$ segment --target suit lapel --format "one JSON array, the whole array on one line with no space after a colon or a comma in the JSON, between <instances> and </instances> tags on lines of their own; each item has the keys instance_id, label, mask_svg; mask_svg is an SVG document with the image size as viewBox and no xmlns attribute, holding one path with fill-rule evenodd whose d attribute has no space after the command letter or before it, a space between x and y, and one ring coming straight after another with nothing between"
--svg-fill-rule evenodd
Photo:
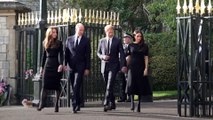
<instances>
[{"instance_id":1,"label":"suit lapel","mask_svg":"<svg viewBox=\"0 0 213 120\"><path fill-rule=\"evenodd\" d=\"M104 46L103 44L104 48L104 54L107 54L107 39L105 38L103 42Z\"/></svg>"},{"instance_id":2,"label":"suit lapel","mask_svg":"<svg viewBox=\"0 0 213 120\"><path fill-rule=\"evenodd\" d=\"M74 35L71 39L71 47L74 48L75 41L74 38L75 38Z\"/></svg>"},{"instance_id":3,"label":"suit lapel","mask_svg":"<svg viewBox=\"0 0 213 120\"><path fill-rule=\"evenodd\" d=\"M82 43L83 36L82 36L78 45L81 45Z\"/></svg>"},{"instance_id":4,"label":"suit lapel","mask_svg":"<svg viewBox=\"0 0 213 120\"><path fill-rule=\"evenodd\" d=\"M68 42L69 47L67 47L71 50L69 51L73 51L74 45L74 37L73 36L71 37L70 38Z\"/></svg>"}]
</instances>

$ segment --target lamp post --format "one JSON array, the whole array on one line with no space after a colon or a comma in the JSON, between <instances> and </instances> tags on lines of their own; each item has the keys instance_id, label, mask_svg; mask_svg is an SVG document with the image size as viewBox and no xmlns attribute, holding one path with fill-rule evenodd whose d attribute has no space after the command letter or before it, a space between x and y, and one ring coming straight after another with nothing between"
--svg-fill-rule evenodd
<instances>
[{"instance_id":1,"label":"lamp post","mask_svg":"<svg viewBox=\"0 0 213 120\"><path fill-rule=\"evenodd\" d=\"M37 72L33 80L34 84L34 101L37 103L39 101L41 88L41 79L40 75L41 76L39 72L40 71L42 51L42 42L45 36L45 34L47 23L47 1L45 0L40 0L40 10L38 28L38 43L37 60Z\"/></svg>"}]
</instances>

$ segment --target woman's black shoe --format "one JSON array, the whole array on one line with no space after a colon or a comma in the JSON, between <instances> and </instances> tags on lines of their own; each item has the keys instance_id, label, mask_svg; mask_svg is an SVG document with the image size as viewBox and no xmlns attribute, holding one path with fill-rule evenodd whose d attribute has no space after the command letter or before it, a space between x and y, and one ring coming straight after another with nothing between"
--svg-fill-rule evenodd
<instances>
[{"instance_id":1,"label":"woman's black shoe","mask_svg":"<svg viewBox=\"0 0 213 120\"><path fill-rule=\"evenodd\" d=\"M39 107L38 106L37 111L41 111L44 107Z\"/></svg>"},{"instance_id":2,"label":"woman's black shoe","mask_svg":"<svg viewBox=\"0 0 213 120\"><path fill-rule=\"evenodd\" d=\"M131 109L130 110L134 112L135 107L133 106L135 105L131 105Z\"/></svg>"},{"instance_id":3,"label":"woman's black shoe","mask_svg":"<svg viewBox=\"0 0 213 120\"><path fill-rule=\"evenodd\" d=\"M138 107L137 110L137 112L141 112L140 109L140 107Z\"/></svg>"},{"instance_id":4,"label":"woman's black shoe","mask_svg":"<svg viewBox=\"0 0 213 120\"><path fill-rule=\"evenodd\" d=\"M57 105L55 108L55 112L59 112L59 107Z\"/></svg>"}]
</instances>

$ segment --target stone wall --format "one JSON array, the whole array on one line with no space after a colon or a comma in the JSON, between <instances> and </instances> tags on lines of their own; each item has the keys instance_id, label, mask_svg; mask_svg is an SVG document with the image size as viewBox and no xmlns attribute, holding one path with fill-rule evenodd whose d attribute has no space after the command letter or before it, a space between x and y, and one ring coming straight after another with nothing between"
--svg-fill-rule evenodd
<instances>
[{"instance_id":1,"label":"stone wall","mask_svg":"<svg viewBox=\"0 0 213 120\"><path fill-rule=\"evenodd\" d=\"M6 21L7 17L0 17L0 76L3 77L8 77L9 75L9 63L7 55L8 50L7 47L8 49L9 39L9 31L7 27L7 23Z\"/></svg>"},{"instance_id":2,"label":"stone wall","mask_svg":"<svg viewBox=\"0 0 213 120\"><path fill-rule=\"evenodd\" d=\"M14 10L12 15L11 12L13 11L0 11L0 77L2 77L6 78L9 83L13 86L15 86L15 84L14 80L10 80L10 77L14 77L15 76L16 64L15 66L16 59L15 38L15 32L13 28L13 27L15 24L15 15Z\"/></svg>"}]
</instances>

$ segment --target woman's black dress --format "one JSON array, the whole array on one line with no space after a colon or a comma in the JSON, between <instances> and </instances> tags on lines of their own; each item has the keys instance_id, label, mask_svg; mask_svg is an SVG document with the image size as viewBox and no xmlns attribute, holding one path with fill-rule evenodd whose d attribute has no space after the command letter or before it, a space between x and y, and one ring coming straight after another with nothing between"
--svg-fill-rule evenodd
<instances>
[{"instance_id":1,"label":"woman's black dress","mask_svg":"<svg viewBox=\"0 0 213 120\"><path fill-rule=\"evenodd\" d=\"M57 46L55 47L51 47L44 50L43 54L42 67L44 70L43 76L43 80L42 85L44 89L51 90L60 90L60 80L62 77L62 72L58 72L58 66L63 63L63 48L62 43L61 41L57 41Z\"/></svg>"},{"instance_id":2,"label":"woman's black dress","mask_svg":"<svg viewBox=\"0 0 213 120\"><path fill-rule=\"evenodd\" d=\"M130 62L129 66L127 84L127 88L126 90L127 94L131 95L135 94L136 95L143 95L147 94L147 85L149 88L148 80L146 79L144 79L145 60L144 56L148 56L148 48L147 44L143 43L144 44L139 44L131 43L129 46Z\"/></svg>"}]
</instances>

